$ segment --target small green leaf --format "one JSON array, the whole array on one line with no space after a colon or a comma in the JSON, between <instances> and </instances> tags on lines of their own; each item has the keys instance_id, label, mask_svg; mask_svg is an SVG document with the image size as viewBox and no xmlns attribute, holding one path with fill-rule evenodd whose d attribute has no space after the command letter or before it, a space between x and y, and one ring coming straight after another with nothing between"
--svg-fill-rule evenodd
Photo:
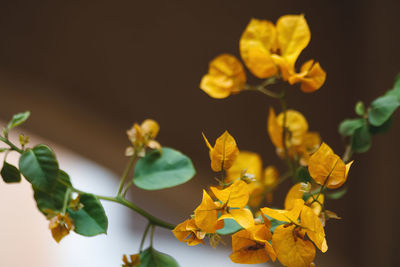
<instances>
[{"instance_id":1,"label":"small green leaf","mask_svg":"<svg viewBox=\"0 0 400 267\"><path fill-rule=\"evenodd\" d=\"M357 118L359 119L347 119L341 122L338 129L339 133L343 136L352 136L356 130L360 128L365 124L365 120L361 118Z\"/></svg>"},{"instance_id":2,"label":"small green leaf","mask_svg":"<svg viewBox=\"0 0 400 267\"><path fill-rule=\"evenodd\" d=\"M195 170L191 161L188 157L184 155L180 152L170 148L163 147L161 155L157 150L152 151L143 158L138 161L135 167L134 184L140 188L147 190L155 190L173 187L186 182L192 178L195 174Z\"/></svg>"},{"instance_id":3,"label":"small green leaf","mask_svg":"<svg viewBox=\"0 0 400 267\"><path fill-rule=\"evenodd\" d=\"M93 236L105 233L106 235L108 226L108 220L103 207L99 200L94 195L88 194L80 195L80 203L84 206L78 210L68 209L68 213L74 222L75 227L74 231L79 234L85 236Z\"/></svg>"},{"instance_id":4,"label":"small green leaf","mask_svg":"<svg viewBox=\"0 0 400 267\"><path fill-rule=\"evenodd\" d=\"M67 186L59 182L59 179L63 181L67 184L71 185L70 179L67 173L61 170L59 172L58 179L53 185L51 189L47 191L43 191L33 187L34 192L34 196L38 208L46 217L49 213L49 211L53 211L55 213L61 212L67 190Z\"/></svg>"},{"instance_id":5,"label":"small green leaf","mask_svg":"<svg viewBox=\"0 0 400 267\"><path fill-rule=\"evenodd\" d=\"M297 168L296 172L297 182L302 182L306 183L308 182L312 182L313 179L312 178L309 173L309 172L306 168L301 166L302 167Z\"/></svg>"},{"instance_id":6,"label":"small green leaf","mask_svg":"<svg viewBox=\"0 0 400 267\"><path fill-rule=\"evenodd\" d=\"M1 175L5 183L17 183L21 181L21 177L20 172L16 167L4 161L3 167L2 167L1 171Z\"/></svg>"},{"instance_id":7,"label":"small green leaf","mask_svg":"<svg viewBox=\"0 0 400 267\"><path fill-rule=\"evenodd\" d=\"M390 128L393 123L393 116L391 116L385 123L378 127L370 125L369 129L370 133L374 135L375 134L383 134L389 131Z\"/></svg>"},{"instance_id":8,"label":"small green leaf","mask_svg":"<svg viewBox=\"0 0 400 267\"><path fill-rule=\"evenodd\" d=\"M396 109L400 106L400 103L399 98L393 95L385 95L374 100L371 104L368 115L368 119L371 125L376 126L380 126L387 121Z\"/></svg>"},{"instance_id":9,"label":"small green leaf","mask_svg":"<svg viewBox=\"0 0 400 267\"><path fill-rule=\"evenodd\" d=\"M360 116L363 116L365 113L365 106L363 102L362 101L358 101L355 106L355 113Z\"/></svg>"},{"instance_id":10,"label":"small green leaf","mask_svg":"<svg viewBox=\"0 0 400 267\"><path fill-rule=\"evenodd\" d=\"M224 227L221 229L217 230L217 234L224 235L229 235L234 233L242 229L244 229L233 219L224 219Z\"/></svg>"},{"instance_id":11,"label":"small green leaf","mask_svg":"<svg viewBox=\"0 0 400 267\"><path fill-rule=\"evenodd\" d=\"M357 153L361 153L365 152L369 150L371 146L371 136L368 127L367 123L364 123L364 125L356 130L352 138L352 150Z\"/></svg>"},{"instance_id":12,"label":"small green leaf","mask_svg":"<svg viewBox=\"0 0 400 267\"><path fill-rule=\"evenodd\" d=\"M30 115L30 111L25 111L27 112L19 113L14 115L11 120L8 124L7 128L10 130L13 128L14 128L23 123L28 119Z\"/></svg>"},{"instance_id":13,"label":"small green leaf","mask_svg":"<svg viewBox=\"0 0 400 267\"><path fill-rule=\"evenodd\" d=\"M339 199L341 198L347 193L348 189L347 187L344 187L340 189L333 192L328 192L326 193L326 197L330 199Z\"/></svg>"},{"instance_id":14,"label":"small green leaf","mask_svg":"<svg viewBox=\"0 0 400 267\"><path fill-rule=\"evenodd\" d=\"M168 255L164 253L162 253L156 250L152 247L150 247L140 253L140 263L139 267L179 267L179 265L175 259Z\"/></svg>"},{"instance_id":15,"label":"small green leaf","mask_svg":"<svg viewBox=\"0 0 400 267\"><path fill-rule=\"evenodd\" d=\"M19 167L21 172L28 181L36 188L43 191L47 191L51 189L57 179L59 171L58 164L55 155L52 150L48 147L44 145L37 145L32 149L26 150L21 156L19 160Z\"/></svg>"}]
</instances>

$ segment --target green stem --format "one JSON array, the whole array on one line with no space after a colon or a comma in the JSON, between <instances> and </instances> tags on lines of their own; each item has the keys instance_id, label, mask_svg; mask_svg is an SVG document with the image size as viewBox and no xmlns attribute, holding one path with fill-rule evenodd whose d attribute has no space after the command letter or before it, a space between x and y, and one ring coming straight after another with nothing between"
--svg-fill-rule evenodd
<instances>
[{"instance_id":1,"label":"green stem","mask_svg":"<svg viewBox=\"0 0 400 267\"><path fill-rule=\"evenodd\" d=\"M143 235L141 241L139 250L141 254L142 250L143 252L143 247L145 240L146 237L149 230L152 225L149 221L146 227Z\"/></svg>"},{"instance_id":2,"label":"green stem","mask_svg":"<svg viewBox=\"0 0 400 267\"><path fill-rule=\"evenodd\" d=\"M153 247L153 241L154 235L155 227L153 224L151 230L150 243L150 247Z\"/></svg>"},{"instance_id":3,"label":"green stem","mask_svg":"<svg viewBox=\"0 0 400 267\"><path fill-rule=\"evenodd\" d=\"M71 190L72 189L68 187L65 194L64 199L62 210L63 213L65 213L67 208L68 202L70 196Z\"/></svg>"},{"instance_id":4,"label":"green stem","mask_svg":"<svg viewBox=\"0 0 400 267\"><path fill-rule=\"evenodd\" d=\"M7 139L7 138L0 136L0 141L1 141L10 146L11 150L12 150L16 151L22 154L25 151L21 149L16 146Z\"/></svg>"},{"instance_id":5,"label":"green stem","mask_svg":"<svg viewBox=\"0 0 400 267\"><path fill-rule=\"evenodd\" d=\"M353 154L353 152L351 144L347 145L344 153L342 157L343 162L346 163L349 161L350 161L351 158Z\"/></svg>"},{"instance_id":6,"label":"green stem","mask_svg":"<svg viewBox=\"0 0 400 267\"><path fill-rule=\"evenodd\" d=\"M133 203L127 200L121 196L111 197L92 194L95 196L99 199L117 203L129 208L134 211L146 218L147 218L152 225L155 225L164 228L172 230L176 227L174 225L166 222L152 215L146 211L137 206ZM64 181L60 179L57 179L57 181L66 186L70 188L75 192L79 193L80 194L91 194L77 189L73 187Z\"/></svg>"},{"instance_id":7,"label":"green stem","mask_svg":"<svg viewBox=\"0 0 400 267\"><path fill-rule=\"evenodd\" d=\"M134 152L135 153L131 156L130 160L127 165L121 177L121 178L117 194L117 196L121 196L121 193L125 184L127 178L129 173L131 170L135 161L136 157L136 153Z\"/></svg>"}]
</instances>

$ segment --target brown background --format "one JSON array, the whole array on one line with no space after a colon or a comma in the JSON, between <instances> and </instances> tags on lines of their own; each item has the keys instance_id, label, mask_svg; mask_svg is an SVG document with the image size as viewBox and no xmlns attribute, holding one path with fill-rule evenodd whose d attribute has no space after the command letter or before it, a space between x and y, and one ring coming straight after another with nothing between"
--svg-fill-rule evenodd
<instances>
[{"instance_id":1,"label":"brown background","mask_svg":"<svg viewBox=\"0 0 400 267\"><path fill-rule=\"evenodd\" d=\"M211 1L0 1L0 118L5 121L14 113L26 110L32 110L32 116L26 126L31 132L63 145L119 173L126 161L122 153L127 144L125 131L135 121L141 121L149 117L158 120L161 125L159 140L162 144L174 147L191 156L200 175L182 187L151 193L133 189L132 197L143 206L155 208L155 213L174 222L179 222L188 216L201 199L201 187L213 182L213 175L210 170L207 150L201 138L203 130L212 141L227 128L235 136L240 148L258 152L263 156L264 164L277 164L282 167L266 134L266 121L268 106L277 104L259 94L247 92L222 100L211 99L198 88L200 78L207 70L208 62L219 53L228 52L238 55L238 39L251 17L273 20L284 14L304 13L312 31L312 41L300 58L300 63L310 58L316 58L328 73L327 83L315 94L303 94L295 87L290 93L288 105L303 112L308 119L311 130L319 131L325 141L339 153L343 152L343 143L337 132L337 126L344 117L354 117L353 106L358 99L368 102L391 87L395 76L400 70L400 46L398 14L400 6L398 1ZM327 255L317 257L322 266L341 264L349 266L395 266L398 261L395 257L397 250L398 224L398 160L400 119L397 113L393 128L387 135L374 137L373 149L366 154L357 155L348 182L351 190L342 200L329 202L329 209L336 211L344 220L330 222L326 228L329 247ZM276 206L281 203L285 189L277 199Z\"/></svg>"}]
</instances>

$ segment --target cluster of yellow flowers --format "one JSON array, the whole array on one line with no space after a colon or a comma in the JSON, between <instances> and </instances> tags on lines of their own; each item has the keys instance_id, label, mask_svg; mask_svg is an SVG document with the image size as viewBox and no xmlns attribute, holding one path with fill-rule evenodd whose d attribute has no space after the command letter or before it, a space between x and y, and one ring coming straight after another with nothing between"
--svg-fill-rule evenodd
<instances>
[{"instance_id":1,"label":"cluster of yellow flowers","mask_svg":"<svg viewBox=\"0 0 400 267\"><path fill-rule=\"evenodd\" d=\"M329 189L337 189L345 183L352 162L346 164L327 144L323 143L318 133L309 131L308 121L300 112L286 108L284 89L280 94L265 89L279 79L290 84L300 83L301 90L308 93L318 90L325 82L326 74L319 64L310 59L300 67L300 72L296 72L295 64L300 54L310 41L310 31L303 15L286 15L278 19L276 25L268 21L252 19L242 34L240 41L240 54L249 71L258 78L265 79L259 86L253 87L246 84L246 73L240 61L232 55L222 54L211 61L208 73L201 80L200 88L213 98L223 98L241 91L254 89L281 100L283 111L277 115L272 107L269 112L267 130L279 156L287 162L289 171L281 176L275 166L267 166L263 171L263 164L259 154L249 151L239 151L235 139L226 131L216 141L213 147L203 134L209 153L212 170L220 175L219 185L203 191L202 203L195 209L191 218L178 225L173 231L177 239L192 246L204 243L204 238L209 237L211 246L216 246L220 239L218 230L226 228L227 219L234 220L238 227L227 232L232 235L232 253L229 258L236 263L255 264L278 259L283 266L296 267L312 266L317 248L324 253L328 248L324 228L327 219L341 219L335 213L326 209L325 195ZM272 202L273 192L287 177L293 177L297 181L287 193L283 209L273 209L264 205ZM299 178L298 169L307 175L307 179Z\"/></svg>"},{"instance_id":2,"label":"cluster of yellow flowers","mask_svg":"<svg viewBox=\"0 0 400 267\"><path fill-rule=\"evenodd\" d=\"M329 146L323 143L316 152L311 155L308 162L308 168L315 183L314 190L308 189L301 183L295 184L288 193L285 202L285 209L281 210L264 207L254 213L261 215L254 218L252 211L247 207L252 194L258 194L259 204L267 190L250 190L254 186L262 183L260 179L247 179L257 173L261 173L258 168L260 164L255 158L260 157L254 153L244 152L245 157L241 157L234 138L227 131L218 138L213 146L205 139L210 151L211 167L213 171L228 174L220 187L210 187L210 194L203 190L203 196L201 204L194 210L194 216L178 225L173 231L177 239L186 243L191 246L204 243L204 237L209 236L211 241L217 240L217 230L223 228L225 219L234 219L243 229L232 235L232 253L230 257L233 262L251 264L264 262L278 258L281 263L286 266L308 266L313 262L315 255L315 248L313 244L323 252L327 251L327 246L324 229L325 219L338 217L332 212L325 211L323 201L323 191L326 187L331 189L340 187L346 180L351 163L346 164L333 152ZM270 229L272 225L270 219L279 220L279 225L274 230L272 235ZM272 175L276 177L271 170L272 165L265 170L266 175ZM315 191L304 200L305 193ZM239 166L248 166L239 171ZM233 173L237 174L235 180L234 178ZM214 200L210 195L214 195Z\"/></svg>"},{"instance_id":3,"label":"cluster of yellow flowers","mask_svg":"<svg viewBox=\"0 0 400 267\"><path fill-rule=\"evenodd\" d=\"M326 77L326 73L321 67L319 63L313 60L309 60L301 66L300 72L296 72L295 65L297 59L302 51L308 44L311 38L310 30L303 15L286 15L278 19L276 26L271 21L252 19L244 31L239 42L241 56L245 64L252 74L261 79L264 79L278 76L291 85L301 82L301 90L304 92L313 92L321 87L325 81ZM231 94L238 93L246 88L246 74L243 66L239 60L234 56L229 54L222 54L210 62L208 74L203 77L201 81L200 88L214 98L225 98Z\"/></svg>"}]
</instances>

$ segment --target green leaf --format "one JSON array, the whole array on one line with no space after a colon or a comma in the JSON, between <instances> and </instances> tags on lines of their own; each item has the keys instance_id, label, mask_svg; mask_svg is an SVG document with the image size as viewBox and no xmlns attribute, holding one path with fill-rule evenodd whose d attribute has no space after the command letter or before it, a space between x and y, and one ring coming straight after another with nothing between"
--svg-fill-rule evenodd
<instances>
[{"instance_id":1,"label":"green leaf","mask_svg":"<svg viewBox=\"0 0 400 267\"><path fill-rule=\"evenodd\" d=\"M302 182L306 183L308 182L312 182L313 179L312 178L309 173L309 172L306 168L301 166L302 167L297 168L296 172L297 182Z\"/></svg>"},{"instance_id":2,"label":"green leaf","mask_svg":"<svg viewBox=\"0 0 400 267\"><path fill-rule=\"evenodd\" d=\"M365 106L363 102L362 101L358 101L355 106L355 113L360 116L363 116L365 113Z\"/></svg>"},{"instance_id":3,"label":"green leaf","mask_svg":"<svg viewBox=\"0 0 400 267\"><path fill-rule=\"evenodd\" d=\"M343 136L352 136L356 130L360 128L365 124L365 120L361 118L356 118L358 119L347 119L341 122L338 129L339 133Z\"/></svg>"},{"instance_id":4,"label":"green leaf","mask_svg":"<svg viewBox=\"0 0 400 267\"><path fill-rule=\"evenodd\" d=\"M68 213L74 222L75 227L74 231L79 234L85 236L93 236L105 233L106 235L108 226L108 220L102 205L95 195L88 194L80 195L80 203L84 206L78 210L68 209Z\"/></svg>"},{"instance_id":5,"label":"green leaf","mask_svg":"<svg viewBox=\"0 0 400 267\"><path fill-rule=\"evenodd\" d=\"M14 128L23 123L28 119L30 115L30 111L26 111L26 112L15 114L10 121L7 126L8 130L12 130L10 129Z\"/></svg>"},{"instance_id":6,"label":"green leaf","mask_svg":"<svg viewBox=\"0 0 400 267\"><path fill-rule=\"evenodd\" d=\"M376 126L380 126L387 121L396 109L400 106L400 102L398 98L394 95L385 95L374 100L371 104L368 115L368 119L371 125Z\"/></svg>"},{"instance_id":7,"label":"green leaf","mask_svg":"<svg viewBox=\"0 0 400 267\"><path fill-rule=\"evenodd\" d=\"M221 229L217 230L217 234L224 235L229 235L234 233L242 229L244 229L233 219L224 219L224 227Z\"/></svg>"},{"instance_id":8,"label":"green leaf","mask_svg":"<svg viewBox=\"0 0 400 267\"><path fill-rule=\"evenodd\" d=\"M347 193L348 189L347 187L344 187L340 189L333 192L328 192L326 193L326 197L330 199L339 199L341 198Z\"/></svg>"},{"instance_id":9,"label":"green leaf","mask_svg":"<svg viewBox=\"0 0 400 267\"><path fill-rule=\"evenodd\" d=\"M32 149L26 150L21 156L19 160L19 167L21 172L24 176L34 187L39 189L43 191L47 191L51 189L57 179L59 171L58 163L56 159L55 155L52 150L48 147L44 145L37 145Z\"/></svg>"},{"instance_id":10,"label":"green leaf","mask_svg":"<svg viewBox=\"0 0 400 267\"><path fill-rule=\"evenodd\" d=\"M390 128L393 123L393 116L391 116L385 123L378 127L370 125L369 129L370 133L374 135L375 134L383 134L389 131Z\"/></svg>"},{"instance_id":11,"label":"green leaf","mask_svg":"<svg viewBox=\"0 0 400 267\"><path fill-rule=\"evenodd\" d=\"M357 153L361 153L365 152L369 150L371 146L371 136L368 127L367 123L365 122L363 126L355 131L353 136L352 139L352 150Z\"/></svg>"},{"instance_id":12,"label":"green leaf","mask_svg":"<svg viewBox=\"0 0 400 267\"><path fill-rule=\"evenodd\" d=\"M135 167L134 184L140 188L147 190L155 190L173 187L186 182L192 178L195 174L195 170L191 161L188 157L184 155L180 152L173 149L164 147L161 154L156 150L152 151L143 158L138 161Z\"/></svg>"},{"instance_id":13,"label":"green leaf","mask_svg":"<svg viewBox=\"0 0 400 267\"><path fill-rule=\"evenodd\" d=\"M71 185L70 179L67 173L61 170L59 172L58 179L53 185L51 189L47 191L43 191L34 187L33 188L34 192L34 196L38 208L46 217L49 213L49 211L53 211L55 213L61 212L67 190L67 186L59 182L58 180L63 180L66 184Z\"/></svg>"},{"instance_id":14,"label":"green leaf","mask_svg":"<svg viewBox=\"0 0 400 267\"><path fill-rule=\"evenodd\" d=\"M140 253L140 263L139 267L179 267L179 265L175 259L168 255L164 253L162 253L156 250L152 247L150 247Z\"/></svg>"},{"instance_id":15,"label":"green leaf","mask_svg":"<svg viewBox=\"0 0 400 267\"><path fill-rule=\"evenodd\" d=\"M5 183L17 183L21 181L21 177L20 172L16 167L4 161L3 167L2 167L1 171L1 175Z\"/></svg>"}]
</instances>

